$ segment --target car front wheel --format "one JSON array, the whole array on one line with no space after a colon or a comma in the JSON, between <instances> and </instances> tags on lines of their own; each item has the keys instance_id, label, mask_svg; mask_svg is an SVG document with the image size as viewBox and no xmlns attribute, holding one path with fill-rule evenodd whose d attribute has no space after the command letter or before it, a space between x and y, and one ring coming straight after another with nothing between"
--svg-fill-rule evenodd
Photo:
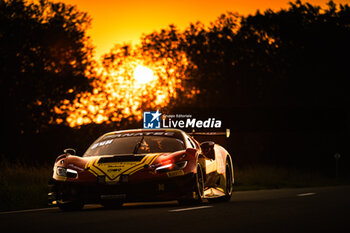
<instances>
[{"instance_id":1,"label":"car front wheel","mask_svg":"<svg viewBox=\"0 0 350 233\"><path fill-rule=\"evenodd\" d=\"M203 202L204 198L204 173L201 165L199 164L201 163L197 163L197 171L194 175L193 188L193 190L190 196L192 197L187 199L182 199L178 200L179 204L182 205L188 205L199 204Z\"/></svg>"}]
</instances>

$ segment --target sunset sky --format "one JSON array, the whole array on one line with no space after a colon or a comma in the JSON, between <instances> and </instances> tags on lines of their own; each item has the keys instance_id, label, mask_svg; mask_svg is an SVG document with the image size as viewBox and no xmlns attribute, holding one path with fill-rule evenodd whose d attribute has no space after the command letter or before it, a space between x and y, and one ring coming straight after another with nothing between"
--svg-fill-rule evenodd
<instances>
[{"instance_id":1,"label":"sunset sky","mask_svg":"<svg viewBox=\"0 0 350 233\"><path fill-rule=\"evenodd\" d=\"M160 0L83 0L59 0L59 1L78 6L79 10L87 12L92 18L92 26L88 33L92 40L96 48L96 57L108 52L116 43L138 43L140 37L143 33L147 34L160 29L165 28L170 24L174 24L180 29L184 29L192 22L200 21L206 24L216 19L219 15L228 11L237 12L243 15L254 14L258 8L263 11L269 8L275 10L288 7L288 0L189 0L178 0L174 1ZM308 0L307 2L318 5L324 6L328 0ZM336 3L349 4L350 0L335 0Z\"/></svg>"}]
</instances>

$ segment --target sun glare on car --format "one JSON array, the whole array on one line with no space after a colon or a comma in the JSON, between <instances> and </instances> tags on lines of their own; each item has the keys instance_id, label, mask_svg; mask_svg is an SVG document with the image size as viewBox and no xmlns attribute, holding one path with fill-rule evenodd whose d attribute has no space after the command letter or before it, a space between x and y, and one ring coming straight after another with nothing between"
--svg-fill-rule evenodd
<instances>
[{"instance_id":1,"label":"sun glare on car","mask_svg":"<svg viewBox=\"0 0 350 233\"><path fill-rule=\"evenodd\" d=\"M135 69L134 74L133 72L134 78L139 84L144 84L148 83L153 80L154 80L154 76L153 71L149 68L142 65L138 65Z\"/></svg>"}]
</instances>

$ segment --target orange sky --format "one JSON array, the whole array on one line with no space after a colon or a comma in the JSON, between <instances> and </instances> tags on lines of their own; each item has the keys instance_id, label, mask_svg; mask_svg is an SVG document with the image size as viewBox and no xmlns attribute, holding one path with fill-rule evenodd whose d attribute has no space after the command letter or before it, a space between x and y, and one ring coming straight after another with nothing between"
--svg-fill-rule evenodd
<instances>
[{"instance_id":1,"label":"orange sky","mask_svg":"<svg viewBox=\"0 0 350 233\"><path fill-rule=\"evenodd\" d=\"M255 13L258 8L263 11L269 8L276 10L282 8L286 8L289 0L170 0L172 1L164 0L59 0L59 1L78 6L79 10L88 12L92 19L92 28L87 32L91 37L96 48L96 57L108 52L117 43L129 43L127 42L137 43L140 37L143 33L147 34L166 27L170 24L174 24L182 29L188 26L190 22L200 21L206 24L216 19L222 13L229 11L237 12L244 15ZM328 0L308 0L307 2L318 5L324 6ZM335 0L336 3L348 3L349 5L350 0Z\"/></svg>"}]
</instances>

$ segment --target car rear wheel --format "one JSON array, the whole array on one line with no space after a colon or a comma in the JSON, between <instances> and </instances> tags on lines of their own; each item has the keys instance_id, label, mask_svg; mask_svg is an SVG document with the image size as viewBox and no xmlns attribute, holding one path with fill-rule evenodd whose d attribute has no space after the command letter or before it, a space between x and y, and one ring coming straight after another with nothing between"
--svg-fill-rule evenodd
<instances>
[{"instance_id":1,"label":"car rear wheel","mask_svg":"<svg viewBox=\"0 0 350 233\"><path fill-rule=\"evenodd\" d=\"M233 190L233 183L234 179L233 174L233 170L231 160L229 156L227 156L226 163L225 175L226 177L226 188L225 193L226 195L221 199L224 201L229 201L231 198Z\"/></svg>"},{"instance_id":2,"label":"car rear wheel","mask_svg":"<svg viewBox=\"0 0 350 233\"><path fill-rule=\"evenodd\" d=\"M233 190L233 184L234 180L232 162L231 163L231 158L228 154L226 161L225 170L225 196L223 196L216 198L208 199L211 203L220 202L230 201L231 199L232 194Z\"/></svg>"}]
</instances>

